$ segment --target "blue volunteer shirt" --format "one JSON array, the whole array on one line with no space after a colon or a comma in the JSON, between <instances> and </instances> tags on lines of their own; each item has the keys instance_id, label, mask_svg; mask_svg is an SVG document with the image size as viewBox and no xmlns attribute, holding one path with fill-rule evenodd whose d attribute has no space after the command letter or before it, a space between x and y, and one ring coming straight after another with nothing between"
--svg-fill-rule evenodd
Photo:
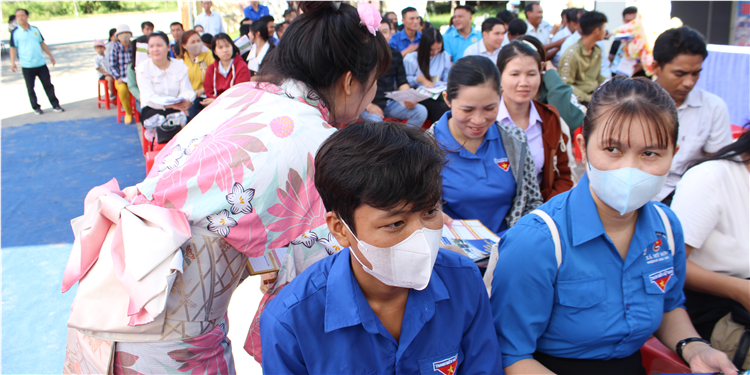
<instances>
[{"instance_id":1,"label":"blue volunteer shirt","mask_svg":"<svg viewBox=\"0 0 750 375\"><path fill-rule=\"evenodd\" d=\"M390 46L399 50L400 52L404 50L412 44L418 44L421 39L421 33L416 31L416 35L413 41L410 40L406 34L405 30L401 30L393 35L390 40L389 43Z\"/></svg>"},{"instance_id":2,"label":"blue volunteer shirt","mask_svg":"<svg viewBox=\"0 0 750 375\"><path fill-rule=\"evenodd\" d=\"M15 29L11 34L10 45L17 49L17 55L20 60L20 64L22 68L36 68L47 64L40 44L45 40L37 27L29 25L29 29L25 30L20 26Z\"/></svg>"},{"instance_id":3,"label":"blue volunteer shirt","mask_svg":"<svg viewBox=\"0 0 750 375\"><path fill-rule=\"evenodd\" d=\"M254 22L258 20L263 16L270 15L269 9L266 5L259 4L256 12L251 5L247 6L243 11L245 18L249 18Z\"/></svg>"},{"instance_id":4,"label":"blue volunteer shirt","mask_svg":"<svg viewBox=\"0 0 750 375\"><path fill-rule=\"evenodd\" d=\"M279 292L262 313L260 324L262 342L264 374L445 374L461 373L470 374L502 374L501 356L494 331L487 293L477 267L469 258L447 250L440 249L428 286L423 291L409 290L399 341L395 340L372 310L352 272L350 261L350 252L347 248L312 265Z\"/></svg>"},{"instance_id":5,"label":"blue volunteer shirt","mask_svg":"<svg viewBox=\"0 0 750 375\"><path fill-rule=\"evenodd\" d=\"M466 48L482 39L482 35L481 31L477 30L472 27L469 35L465 38L454 28L448 30L443 36L444 50L452 57L452 61L454 62L463 57Z\"/></svg>"},{"instance_id":6,"label":"blue volunteer shirt","mask_svg":"<svg viewBox=\"0 0 750 375\"><path fill-rule=\"evenodd\" d=\"M452 111L447 111L435 125L435 136L442 149L446 151L448 162L442 171L443 187L444 212L454 219L478 219L489 229L501 235L507 228L507 222L504 220L512 204L516 190L516 184L509 161L505 152L497 125L490 126L475 155L462 147L455 139L450 132L448 121L452 116Z\"/></svg>"},{"instance_id":7,"label":"blue volunteer shirt","mask_svg":"<svg viewBox=\"0 0 750 375\"><path fill-rule=\"evenodd\" d=\"M639 210L634 234L624 261L606 234L590 191L588 178L585 174L576 187L553 198L539 208L550 215L558 227L562 249L562 264L558 270L550 231L544 221L536 215L529 214L519 220L504 236L499 249L499 256L492 286L491 306L505 366L531 357L536 350L555 357L582 359L610 359L627 357L635 353L659 327L664 313L684 305L683 289L686 267L685 245L681 225L672 211L661 203L649 202ZM676 250L673 258L669 249L666 231L655 205L665 210L672 228Z\"/></svg>"}]
</instances>

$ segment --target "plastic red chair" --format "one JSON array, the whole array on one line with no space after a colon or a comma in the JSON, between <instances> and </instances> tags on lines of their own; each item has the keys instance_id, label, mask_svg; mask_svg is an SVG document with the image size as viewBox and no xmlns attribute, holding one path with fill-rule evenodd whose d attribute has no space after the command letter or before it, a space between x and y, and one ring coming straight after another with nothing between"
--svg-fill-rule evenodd
<instances>
[{"instance_id":1,"label":"plastic red chair","mask_svg":"<svg viewBox=\"0 0 750 375\"><path fill-rule=\"evenodd\" d=\"M140 121L140 112L136 110L135 101L134 95L130 94L130 98L131 108L133 115L133 119L136 123ZM124 116L126 116L126 113L122 107L122 105L118 95L116 95L117 111L117 123L121 122L121 116L124 120Z\"/></svg>"},{"instance_id":2,"label":"plastic red chair","mask_svg":"<svg viewBox=\"0 0 750 375\"><path fill-rule=\"evenodd\" d=\"M155 159L156 156L158 155L159 151L150 151L146 153L145 152L146 164L146 169L147 175L149 174L151 169L153 166Z\"/></svg>"},{"instance_id":3,"label":"plastic red chair","mask_svg":"<svg viewBox=\"0 0 750 375\"><path fill-rule=\"evenodd\" d=\"M109 87L108 83L106 79L98 79L98 93L97 102L98 108L101 108L101 104L105 104L106 111L110 109L110 103L113 103L110 98L109 91ZM102 84L104 87L104 92L102 96Z\"/></svg>"},{"instance_id":4,"label":"plastic red chair","mask_svg":"<svg viewBox=\"0 0 750 375\"><path fill-rule=\"evenodd\" d=\"M641 348L642 362L647 374L662 373L691 373L690 368L672 351L665 346L657 338L653 337L644 344L645 345Z\"/></svg>"},{"instance_id":5,"label":"plastic red chair","mask_svg":"<svg viewBox=\"0 0 750 375\"><path fill-rule=\"evenodd\" d=\"M572 144L574 149L574 155L576 163L578 164L582 163L582 153L581 153L579 145L577 141L577 135L582 134L582 126L577 128L574 132L572 136L573 140Z\"/></svg>"},{"instance_id":6,"label":"plastic red chair","mask_svg":"<svg viewBox=\"0 0 750 375\"><path fill-rule=\"evenodd\" d=\"M746 128L741 126L732 124L731 127L732 136L734 140L738 139L742 134L750 130L750 128Z\"/></svg>"}]
</instances>

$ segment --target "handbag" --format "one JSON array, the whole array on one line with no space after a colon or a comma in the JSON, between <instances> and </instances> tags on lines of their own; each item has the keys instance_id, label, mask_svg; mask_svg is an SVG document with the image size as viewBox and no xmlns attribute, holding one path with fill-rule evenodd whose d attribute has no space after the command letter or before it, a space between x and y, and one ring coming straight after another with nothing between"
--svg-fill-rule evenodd
<instances>
[{"instance_id":1,"label":"handbag","mask_svg":"<svg viewBox=\"0 0 750 375\"><path fill-rule=\"evenodd\" d=\"M182 112L178 112L167 115L162 123L156 127L157 143L162 144L168 143L182 128L186 124L187 120L186 115Z\"/></svg>"},{"instance_id":2,"label":"handbag","mask_svg":"<svg viewBox=\"0 0 750 375\"><path fill-rule=\"evenodd\" d=\"M711 343L716 349L726 353L738 369L750 369L750 313L738 304L733 306L731 312L719 320L716 324L711 337Z\"/></svg>"}]
</instances>

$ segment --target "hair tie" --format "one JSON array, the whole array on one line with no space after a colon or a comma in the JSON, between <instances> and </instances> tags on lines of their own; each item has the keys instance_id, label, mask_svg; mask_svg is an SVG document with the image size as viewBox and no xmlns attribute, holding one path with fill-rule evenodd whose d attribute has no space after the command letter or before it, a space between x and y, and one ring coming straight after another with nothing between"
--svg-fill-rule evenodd
<instances>
[{"instance_id":1,"label":"hair tie","mask_svg":"<svg viewBox=\"0 0 750 375\"><path fill-rule=\"evenodd\" d=\"M382 18L378 10L374 6L369 3L365 2L357 2L357 9L360 19L360 26L366 26L369 32L375 36L376 36L377 30L381 22Z\"/></svg>"},{"instance_id":2,"label":"hair tie","mask_svg":"<svg viewBox=\"0 0 750 375\"><path fill-rule=\"evenodd\" d=\"M540 53L539 52L536 46L530 42L526 40L522 40L522 42L529 46L533 49L538 53Z\"/></svg>"}]
</instances>

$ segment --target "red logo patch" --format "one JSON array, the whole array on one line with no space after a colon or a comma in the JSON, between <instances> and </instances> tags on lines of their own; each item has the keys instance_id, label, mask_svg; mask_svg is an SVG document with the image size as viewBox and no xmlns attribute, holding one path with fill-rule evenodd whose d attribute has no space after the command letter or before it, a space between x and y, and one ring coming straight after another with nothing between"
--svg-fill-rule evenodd
<instances>
[{"instance_id":1,"label":"red logo patch","mask_svg":"<svg viewBox=\"0 0 750 375\"><path fill-rule=\"evenodd\" d=\"M656 285L660 288L662 292L665 292L665 287L671 277L671 275L666 275L668 276L665 276L656 280L655 281Z\"/></svg>"},{"instance_id":2,"label":"red logo patch","mask_svg":"<svg viewBox=\"0 0 750 375\"><path fill-rule=\"evenodd\" d=\"M437 371L445 375L454 375L456 369L457 363L457 354L447 359L433 363L433 367L434 371Z\"/></svg>"},{"instance_id":3,"label":"red logo patch","mask_svg":"<svg viewBox=\"0 0 750 375\"><path fill-rule=\"evenodd\" d=\"M498 159L496 158L495 157L494 161L500 168L507 172L509 168L509 162L507 158Z\"/></svg>"},{"instance_id":4,"label":"red logo patch","mask_svg":"<svg viewBox=\"0 0 750 375\"><path fill-rule=\"evenodd\" d=\"M653 250L655 252L659 251L662 244L662 240L660 239L659 239L654 243Z\"/></svg>"}]
</instances>

